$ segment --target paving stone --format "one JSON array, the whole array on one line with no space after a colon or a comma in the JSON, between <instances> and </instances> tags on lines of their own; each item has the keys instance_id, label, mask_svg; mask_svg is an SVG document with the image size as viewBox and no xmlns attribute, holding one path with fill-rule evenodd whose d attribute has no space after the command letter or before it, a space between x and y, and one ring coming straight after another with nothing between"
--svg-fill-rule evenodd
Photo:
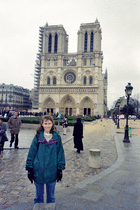
<instances>
[{"instance_id":1,"label":"paving stone","mask_svg":"<svg viewBox=\"0 0 140 210\"><path fill-rule=\"evenodd\" d=\"M105 187L107 188L105 188L100 192L103 193L110 195L115 196L119 193L119 190L115 190L110 188Z\"/></svg>"},{"instance_id":2,"label":"paving stone","mask_svg":"<svg viewBox=\"0 0 140 210\"><path fill-rule=\"evenodd\" d=\"M87 205L82 208L82 210L120 210L120 208L114 207L108 205L102 204L97 203L99 204L97 204L93 202L89 202Z\"/></svg>"},{"instance_id":3,"label":"paving stone","mask_svg":"<svg viewBox=\"0 0 140 210\"><path fill-rule=\"evenodd\" d=\"M82 196L87 193L87 190L80 190L82 189L78 190L75 192L70 195L77 196Z\"/></svg>"},{"instance_id":4,"label":"paving stone","mask_svg":"<svg viewBox=\"0 0 140 210\"><path fill-rule=\"evenodd\" d=\"M93 183L96 185L101 185L101 186L110 188L111 187L115 184L113 183L108 181L107 183L107 181L105 182L104 180L100 180L100 181Z\"/></svg>"},{"instance_id":5,"label":"paving stone","mask_svg":"<svg viewBox=\"0 0 140 210\"><path fill-rule=\"evenodd\" d=\"M121 202L122 200L123 199L117 196L112 196L105 194L107 195L102 196L99 202L102 203L103 203L110 206L115 207L117 207Z\"/></svg>"},{"instance_id":6,"label":"paving stone","mask_svg":"<svg viewBox=\"0 0 140 210\"><path fill-rule=\"evenodd\" d=\"M86 199L80 198L73 196L69 195L64 197L59 198L56 202L56 207L58 202L58 204L64 203L63 204L63 205L67 205L69 209L70 206L71 208L76 207L77 208L81 208L86 205L89 201Z\"/></svg>"},{"instance_id":7,"label":"paving stone","mask_svg":"<svg viewBox=\"0 0 140 210\"><path fill-rule=\"evenodd\" d=\"M83 198L94 201L98 201L103 195L104 194L96 192L90 191L88 192L81 197Z\"/></svg>"},{"instance_id":8,"label":"paving stone","mask_svg":"<svg viewBox=\"0 0 140 210\"><path fill-rule=\"evenodd\" d=\"M118 207L126 210L140 210L140 203L137 202L129 199L129 200L126 199L125 201L124 199Z\"/></svg>"}]
</instances>

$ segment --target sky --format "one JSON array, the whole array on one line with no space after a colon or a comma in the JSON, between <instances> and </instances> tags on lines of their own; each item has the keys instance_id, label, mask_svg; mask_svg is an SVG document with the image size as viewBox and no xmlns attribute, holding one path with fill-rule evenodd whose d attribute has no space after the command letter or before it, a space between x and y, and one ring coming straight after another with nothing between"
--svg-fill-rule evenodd
<instances>
[{"instance_id":1,"label":"sky","mask_svg":"<svg viewBox=\"0 0 140 210\"><path fill-rule=\"evenodd\" d=\"M34 71L36 56L38 51L39 35L39 27L48 23L48 25L57 25L62 24L69 36L69 45L68 52L77 52L77 33L80 27L81 23L90 23L95 22L96 18L99 20L102 31L102 39L103 63L102 69L104 73L107 68L108 74L108 109L112 108L113 102L125 95L125 86L130 82L133 87L132 97L140 93L140 0L0 0L0 78L0 83L11 84L21 86L25 88L32 89L34 86Z\"/></svg>"}]
</instances>

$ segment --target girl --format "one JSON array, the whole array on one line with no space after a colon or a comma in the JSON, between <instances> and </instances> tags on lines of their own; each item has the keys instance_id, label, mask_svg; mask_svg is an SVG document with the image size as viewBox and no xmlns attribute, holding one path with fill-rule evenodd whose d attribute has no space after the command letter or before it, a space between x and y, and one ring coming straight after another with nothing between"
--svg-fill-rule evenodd
<instances>
[{"instance_id":1,"label":"girl","mask_svg":"<svg viewBox=\"0 0 140 210\"><path fill-rule=\"evenodd\" d=\"M34 138L31 145L27 158L26 165L26 169L28 172L28 177L32 184L33 183L33 179L36 187L36 197L34 200L34 204L40 203L44 203L44 184L46 184L47 203L55 203L55 198L54 194L56 181L61 181L62 177L62 172L65 168L65 159L64 152L60 135L56 132L56 128L53 121L52 116L48 115L42 118L41 126L37 129L37 133Z\"/></svg>"}]
</instances>

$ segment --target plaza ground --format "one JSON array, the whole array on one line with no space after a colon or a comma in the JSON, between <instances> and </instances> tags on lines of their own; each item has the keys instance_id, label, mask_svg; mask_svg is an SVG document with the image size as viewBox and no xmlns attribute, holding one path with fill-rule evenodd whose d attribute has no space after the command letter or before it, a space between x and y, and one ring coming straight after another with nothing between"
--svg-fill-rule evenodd
<instances>
[{"instance_id":1,"label":"plaza ground","mask_svg":"<svg viewBox=\"0 0 140 210\"><path fill-rule=\"evenodd\" d=\"M125 120L120 120L120 129L117 129L112 120L103 119L103 121L99 120L91 123L84 123L84 136L83 140L84 150L80 154L76 153L76 149L73 148L72 127L67 133L66 137L62 135L62 142L64 143L64 147L66 159L66 168L63 174L63 181L56 184L56 209L108 209L140 209L140 191L139 166L138 168L140 156L138 150L140 146L140 121L129 120L129 126L132 127L132 137L129 144L122 143L124 135ZM0 171L1 169L0 178L0 209L14 210L19 209L27 209L31 210L33 206L33 200L35 196L35 186L29 182L27 178L27 173L25 170L25 163L28 151L28 149L21 149L17 150L11 149L7 146L0 158ZM95 148L101 150L101 159L102 165L101 169L95 169L88 167L89 148ZM135 204L135 208L130 205L130 201ZM19 141L22 141L21 136ZM28 138L25 134L24 137Z\"/></svg>"}]
</instances>

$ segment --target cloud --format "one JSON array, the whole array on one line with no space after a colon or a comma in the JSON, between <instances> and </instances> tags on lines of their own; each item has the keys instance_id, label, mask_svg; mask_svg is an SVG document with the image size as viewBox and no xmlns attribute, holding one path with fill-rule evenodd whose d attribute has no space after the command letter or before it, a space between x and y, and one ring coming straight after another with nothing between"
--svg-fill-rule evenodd
<instances>
[{"instance_id":1,"label":"cloud","mask_svg":"<svg viewBox=\"0 0 140 210\"><path fill-rule=\"evenodd\" d=\"M0 63L0 70L2 73L0 81L8 84L12 83L16 85L20 85L29 89L33 88L34 78L33 79L35 61L38 50L39 26L44 26L47 21L49 25L53 25L62 24L69 36L69 52L77 52L77 33L81 23L87 23L94 22L97 17L101 25L102 33L102 49L104 58L103 63L103 72L107 67L108 71L108 106L111 107L113 101L124 94L124 89L128 82L131 82L134 88L133 91L135 94L140 92L139 88L140 68L140 52L139 48L140 38L140 2L136 0L126 1L128 0L100 0L96 1L90 0L76 0L78 1L70 0L52 0L23 0L1 0L1 5L0 9L1 17L0 22L1 28L0 47L0 54L1 58Z\"/></svg>"}]
</instances>

